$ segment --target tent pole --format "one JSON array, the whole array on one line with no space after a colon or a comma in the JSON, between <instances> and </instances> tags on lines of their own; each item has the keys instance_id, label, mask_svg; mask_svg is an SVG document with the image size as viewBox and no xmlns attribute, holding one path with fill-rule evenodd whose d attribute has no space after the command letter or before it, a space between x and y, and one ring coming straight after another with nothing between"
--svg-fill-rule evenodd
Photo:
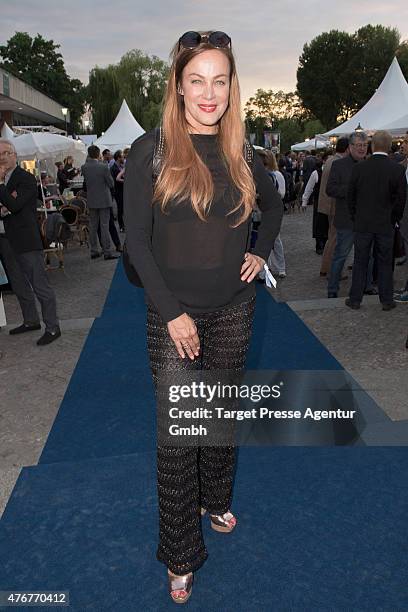
<instances>
[{"instance_id":1,"label":"tent pole","mask_svg":"<svg viewBox=\"0 0 408 612\"><path fill-rule=\"evenodd\" d=\"M47 210L45 203L45 199L42 181L41 180L41 172L39 160L36 156L37 167L39 175L40 181L41 191L43 203L45 214L46 219L48 215Z\"/></svg>"}]
</instances>

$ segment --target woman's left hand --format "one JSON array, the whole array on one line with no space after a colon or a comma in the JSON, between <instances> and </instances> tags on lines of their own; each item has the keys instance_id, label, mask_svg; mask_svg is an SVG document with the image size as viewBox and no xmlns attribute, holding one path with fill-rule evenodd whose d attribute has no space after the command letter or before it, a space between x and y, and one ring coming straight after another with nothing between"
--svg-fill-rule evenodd
<instances>
[{"instance_id":1,"label":"woman's left hand","mask_svg":"<svg viewBox=\"0 0 408 612\"><path fill-rule=\"evenodd\" d=\"M263 268L265 260L258 256L250 253L245 253L245 260L241 268L241 280L244 281L251 282Z\"/></svg>"}]
</instances>

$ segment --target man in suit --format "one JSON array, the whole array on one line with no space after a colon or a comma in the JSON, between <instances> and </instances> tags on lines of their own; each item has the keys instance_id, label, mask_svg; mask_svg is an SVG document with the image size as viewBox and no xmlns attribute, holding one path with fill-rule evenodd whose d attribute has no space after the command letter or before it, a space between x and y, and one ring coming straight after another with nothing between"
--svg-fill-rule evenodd
<instances>
[{"instance_id":1,"label":"man in suit","mask_svg":"<svg viewBox=\"0 0 408 612\"><path fill-rule=\"evenodd\" d=\"M82 167L82 173L86 184L87 198L87 204L90 215L90 235L91 259L99 258L101 254L98 249L98 225L100 228L100 238L105 261L118 258L112 253L109 229L109 222L112 204L112 199L111 190L114 186L114 181L107 165L100 160L100 150L96 145L91 145L88 149L88 158L86 162Z\"/></svg>"},{"instance_id":2,"label":"man in suit","mask_svg":"<svg viewBox=\"0 0 408 612\"><path fill-rule=\"evenodd\" d=\"M310 154L306 156L303 162L303 190L305 190L307 184L312 173L316 168L317 163L316 156L316 150L312 150Z\"/></svg>"},{"instance_id":3,"label":"man in suit","mask_svg":"<svg viewBox=\"0 0 408 612\"><path fill-rule=\"evenodd\" d=\"M55 294L49 282L44 263L42 241L36 217L37 195L37 186L35 177L17 166L17 157L13 142L0 138L0 204L1 216L4 227L6 242L2 241L2 253L5 259L12 286L17 293L23 312L24 324L9 331L13 335L41 329L35 305L34 294L40 302L45 329L45 333L37 342L38 346L47 345L61 336L57 315ZM22 282L21 272L27 282Z\"/></svg>"},{"instance_id":4,"label":"man in suit","mask_svg":"<svg viewBox=\"0 0 408 612\"><path fill-rule=\"evenodd\" d=\"M377 131L374 135L372 141L373 154L371 158L354 167L352 173L347 196L347 202L354 229L354 248L355 252L351 290L345 305L358 310L363 297L370 253L373 243L377 254L379 296L383 310L388 311L397 306L393 300L393 277L392 262L395 224L402 218L406 199L406 182L404 168L387 157L392 143L392 136L387 131Z\"/></svg>"},{"instance_id":5,"label":"man in suit","mask_svg":"<svg viewBox=\"0 0 408 612\"><path fill-rule=\"evenodd\" d=\"M347 137L337 139L336 147L336 151L335 155L328 158L325 162L323 168L318 203L318 212L328 216L328 238L324 248L320 272L320 276L326 276L330 270L333 255L336 243L336 230L334 226L335 199L326 194L327 183L333 162L346 156L349 155L349 142Z\"/></svg>"},{"instance_id":6,"label":"man in suit","mask_svg":"<svg viewBox=\"0 0 408 612\"><path fill-rule=\"evenodd\" d=\"M330 271L328 278L328 298L337 298L339 288L339 284L345 262L353 246L353 226L349 210L347 204L347 193L352 171L355 165L364 160L367 153L368 141L367 135L363 132L353 132L349 138L349 154L342 159L337 160L333 162L328 179L326 189L326 194L330 197L335 198L334 226L336 229L336 244L332 260Z\"/></svg>"}]
</instances>

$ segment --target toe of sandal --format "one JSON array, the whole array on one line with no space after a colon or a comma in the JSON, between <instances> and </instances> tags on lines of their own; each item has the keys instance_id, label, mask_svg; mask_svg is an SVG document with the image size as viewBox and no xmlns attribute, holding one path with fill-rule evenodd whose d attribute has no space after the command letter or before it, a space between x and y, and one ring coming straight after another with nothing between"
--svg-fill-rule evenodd
<instances>
[{"instance_id":1,"label":"toe of sandal","mask_svg":"<svg viewBox=\"0 0 408 612\"><path fill-rule=\"evenodd\" d=\"M192 591L193 577L193 572L182 576L171 574L173 573L168 572L169 593L173 601L180 604L184 603L188 600L190 596Z\"/></svg>"}]
</instances>

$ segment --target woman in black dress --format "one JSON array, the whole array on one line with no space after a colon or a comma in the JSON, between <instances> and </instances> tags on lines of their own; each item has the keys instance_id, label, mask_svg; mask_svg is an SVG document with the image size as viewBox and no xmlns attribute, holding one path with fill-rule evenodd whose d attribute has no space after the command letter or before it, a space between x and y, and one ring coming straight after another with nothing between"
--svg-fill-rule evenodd
<instances>
[{"instance_id":1,"label":"woman in black dress","mask_svg":"<svg viewBox=\"0 0 408 612\"><path fill-rule=\"evenodd\" d=\"M256 153L252 165L247 162L238 80L229 36L222 32L188 32L179 39L172 52L172 62L163 111L164 149L157 181L152 181L156 131L145 134L133 143L126 165L124 196L126 239L130 261L136 269L144 285L147 303L147 339L151 370L156 388L160 374L171 372L174 377L186 370L217 370L242 371L250 338L255 302L254 279L263 267L279 231L282 217L282 201ZM237 521L230 508L231 503L235 452L234 446L172 446L159 444L157 454L159 510L159 544L156 557L168 567L170 596L177 603L184 603L191 594L193 574L205 561L207 554L201 531L202 508L210 514L211 527L225 533L233 531ZM262 220L255 247L249 252L250 221L257 194Z\"/></svg>"}]
</instances>

